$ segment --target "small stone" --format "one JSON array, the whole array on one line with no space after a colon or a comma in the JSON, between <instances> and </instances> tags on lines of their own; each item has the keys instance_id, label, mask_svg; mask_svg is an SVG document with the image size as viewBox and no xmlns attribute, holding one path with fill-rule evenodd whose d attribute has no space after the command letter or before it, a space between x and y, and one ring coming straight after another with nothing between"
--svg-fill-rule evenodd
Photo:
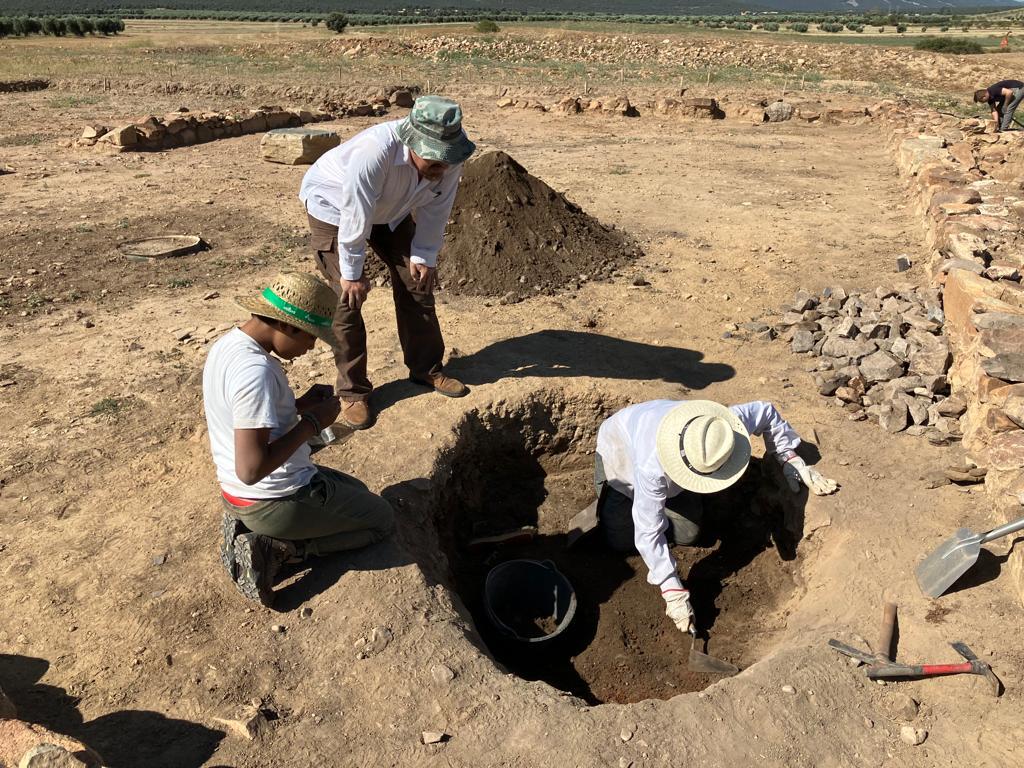
<instances>
[{"instance_id":1,"label":"small stone","mask_svg":"<svg viewBox=\"0 0 1024 768\"><path fill-rule=\"evenodd\" d=\"M152 558L152 564L155 566L159 566L164 564L167 560L167 554L161 554Z\"/></svg>"},{"instance_id":2,"label":"small stone","mask_svg":"<svg viewBox=\"0 0 1024 768\"><path fill-rule=\"evenodd\" d=\"M813 351L815 344L814 337L812 332L804 330L799 330L794 333L791 343L791 350L795 353L801 353Z\"/></svg>"},{"instance_id":3,"label":"small stone","mask_svg":"<svg viewBox=\"0 0 1024 768\"><path fill-rule=\"evenodd\" d=\"M901 255L896 258L895 265L895 271L899 273L909 270L912 264L911 260L905 255Z\"/></svg>"},{"instance_id":4,"label":"small stone","mask_svg":"<svg viewBox=\"0 0 1024 768\"><path fill-rule=\"evenodd\" d=\"M430 675L435 682L440 685L445 685L451 682L456 676L455 672L447 665L438 663L431 666L430 671Z\"/></svg>"},{"instance_id":5,"label":"small stone","mask_svg":"<svg viewBox=\"0 0 1024 768\"><path fill-rule=\"evenodd\" d=\"M783 685L781 688L782 692L792 695L796 693L796 689L791 685Z\"/></svg>"},{"instance_id":6,"label":"small stone","mask_svg":"<svg viewBox=\"0 0 1024 768\"><path fill-rule=\"evenodd\" d=\"M425 745L441 743L447 740L448 736L444 731L424 731L421 735L422 743Z\"/></svg>"},{"instance_id":7,"label":"small stone","mask_svg":"<svg viewBox=\"0 0 1024 768\"><path fill-rule=\"evenodd\" d=\"M892 710L899 718L907 722L914 720L918 716L919 704L914 698L907 694L903 693L898 693L893 696L891 703Z\"/></svg>"},{"instance_id":8,"label":"small stone","mask_svg":"<svg viewBox=\"0 0 1024 768\"><path fill-rule=\"evenodd\" d=\"M924 477L924 487L927 489L933 489L947 485L949 485L951 481L946 475L944 471L938 470L934 470L927 473Z\"/></svg>"},{"instance_id":9,"label":"small stone","mask_svg":"<svg viewBox=\"0 0 1024 768\"><path fill-rule=\"evenodd\" d=\"M634 766L634 762L626 757L620 757L618 762L619 768L631 768Z\"/></svg>"},{"instance_id":10,"label":"small stone","mask_svg":"<svg viewBox=\"0 0 1024 768\"><path fill-rule=\"evenodd\" d=\"M220 295L218 291L211 291L203 295L202 300L210 300L218 298Z\"/></svg>"},{"instance_id":11,"label":"small stone","mask_svg":"<svg viewBox=\"0 0 1024 768\"><path fill-rule=\"evenodd\" d=\"M279 624L275 624L271 626L271 631L278 634L282 634L286 632L286 626Z\"/></svg>"},{"instance_id":12,"label":"small stone","mask_svg":"<svg viewBox=\"0 0 1024 768\"><path fill-rule=\"evenodd\" d=\"M923 743L926 739L928 735L928 731L920 728L915 728L909 725L901 726L900 733L900 739L905 743L912 746L917 746Z\"/></svg>"},{"instance_id":13,"label":"small stone","mask_svg":"<svg viewBox=\"0 0 1024 768\"><path fill-rule=\"evenodd\" d=\"M95 323L89 318L85 318L81 320L81 325L86 328L91 328L95 327Z\"/></svg>"},{"instance_id":14,"label":"small stone","mask_svg":"<svg viewBox=\"0 0 1024 768\"><path fill-rule=\"evenodd\" d=\"M869 718L865 716L864 718L863 716L863 722L866 728L870 728L869 729L874 727L874 721Z\"/></svg>"},{"instance_id":15,"label":"small stone","mask_svg":"<svg viewBox=\"0 0 1024 768\"><path fill-rule=\"evenodd\" d=\"M888 432L895 433L903 430L908 426L909 410L907 404L901 400L894 399L878 407L878 411L879 425Z\"/></svg>"},{"instance_id":16,"label":"small stone","mask_svg":"<svg viewBox=\"0 0 1024 768\"><path fill-rule=\"evenodd\" d=\"M636 275L632 280L632 285L638 287L648 286L651 284L641 275Z\"/></svg>"},{"instance_id":17,"label":"small stone","mask_svg":"<svg viewBox=\"0 0 1024 768\"><path fill-rule=\"evenodd\" d=\"M214 718L215 721L226 726L239 737L251 741L261 737L268 725L268 721L263 711L257 706L249 706L245 707L237 718L230 719L226 718Z\"/></svg>"},{"instance_id":18,"label":"small stone","mask_svg":"<svg viewBox=\"0 0 1024 768\"><path fill-rule=\"evenodd\" d=\"M18 768L85 768L86 764L63 747L54 744L44 743L31 748L24 754L18 764Z\"/></svg>"},{"instance_id":19,"label":"small stone","mask_svg":"<svg viewBox=\"0 0 1024 768\"><path fill-rule=\"evenodd\" d=\"M192 334L192 329L180 329L172 332L174 339L180 342L184 341L190 338Z\"/></svg>"},{"instance_id":20,"label":"small stone","mask_svg":"<svg viewBox=\"0 0 1024 768\"><path fill-rule=\"evenodd\" d=\"M634 733L632 729L624 727L620 732L620 738L624 743L629 742L632 738Z\"/></svg>"},{"instance_id":21,"label":"small stone","mask_svg":"<svg viewBox=\"0 0 1024 768\"><path fill-rule=\"evenodd\" d=\"M889 353L882 351L877 351L865 357L858 366L865 379L869 382L889 381L902 375L903 371L903 364Z\"/></svg>"}]
</instances>

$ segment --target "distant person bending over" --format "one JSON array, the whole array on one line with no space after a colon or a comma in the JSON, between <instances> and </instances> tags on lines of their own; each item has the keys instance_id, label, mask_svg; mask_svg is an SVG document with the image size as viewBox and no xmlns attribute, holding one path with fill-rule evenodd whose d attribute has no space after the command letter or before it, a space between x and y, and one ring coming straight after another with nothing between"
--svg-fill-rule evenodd
<instances>
[{"instance_id":1,"label":"distant person bending over","mask_svg":"<svg viewBox=\"0 0 1024 768\"><path fill-rule=\"evenodd\" d=\"M806 464L794 451L802 440L771 403L760 401L726 407L708 400L687 401L655 400L627 407L605 420L599 428L595 461L595 479L598 495L598 521L610 546L617 551L638 551L648 569L648 582L659 587L666 604L666 613L681 631L693 633L696 627L687 589L682 585L669 544L691 545L698 539L703 513L701 495L721 491L738 481L747 469L751 454L750 435L763 435L767 451L779 462L790 489L796 494L803 484L818 496L835 492L837 484Z\"/></svg>"},{"instance_id":2,"label":"distant person bending over","mask_svg":"<svg viewBox=\"0 0 1024 768\"><path fill-rule=\"evenodd\" d=\"M411 380L452 398L469 392L463 383L442 373L444 342L435 309L434 289L437 260L462 173L462 165L476 149L462 128L462 112L457 103L434 95L417 98L407 119L379 124L367 129L320 157L304 176L299 194L307 213L317 267L340 295L333 329L340 344L334 349L337 372L336 390L342 401L341 422L354 429L369 428L374 420L369 401L372 386L367 374L367 335L361 310L371 286L364 269L367 243L389 269L400 343Z\"/></svg>"},{"instance_id":3,"label":"distant person bending over","mask_svg":"<svg viewBox=\"0 0 1024 768\"><path fill-rule=\"evenodd\" d=\"M992 110L992 118L995 122L997 132L1009 130L1014 120L1014 114L1024 97L1024 82L1017 80L1004 80L990 86L986 89L980 89L974 92L974 102L988 104Z\"/></svg>"},{"instance_id":4,"label":"distant person bending over","mask_svg":"<svg viewBox=\"0 0 1024 768\"><path fill-rule=\"evenodd\" d=\"M296 400L278 359L292 360L310 351L318 338L332 346L331 322L338 298L331 288L310 274L279 274L271 285L256 297L236 301L252 314L249 320L222 336L210 349L203 375L204 403L212 452L224 501L222 562L243 595L269 606L272 602L274 579L284 562L365 546L383 539L394 529L394 514L391 505L358 480L334 469L313 465L309 440L336 421L341 406L330 385L316 385Z\"/></svg>"}]
</instances>

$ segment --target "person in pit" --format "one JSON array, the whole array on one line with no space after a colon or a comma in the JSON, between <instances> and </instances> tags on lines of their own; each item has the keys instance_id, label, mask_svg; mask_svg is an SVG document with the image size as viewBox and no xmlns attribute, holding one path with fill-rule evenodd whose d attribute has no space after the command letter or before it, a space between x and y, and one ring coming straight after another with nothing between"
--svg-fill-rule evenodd
<instances>
[{"instance_id":1,"label":"person in pit","mask_svg":"<svg viewBox=\"0 0 1024 768\"><path fill-rule=\"evenodd\" d=\"M456 102L436 96L418 97L407 118L370 127L322 156L306 172L298 195L306 210L317 267L339 294L333 327L339 343L334 352L337 374L336 391L342 400L341 422L352 429L366 429L375 422L369 401L372 386L367 374L366 330L361 309L371 288L364 266L367 243L389 269L401 347L411 380L448 397L461 397L469 392L463 383L442 373L444 343L435 308L434 288L437 260L462 173L462 165L476 149L462 128L462 111Z\"/></svg>"},{"instance_id":2,"label":"person in pit","mask_svg":"<svg viewBox=\"0 0 1024 768\"><path fill-rule=\"evenodd\" d=\"M740 479L749 464L751 453L750 435L763 435L767 453L775 456L791 490L796 494L802 485L818 496L835 492L838 483L821 475L794 452L802 440L771 403L760 401L727 407L711 401L654 400L626 407L605 420L599 428L595 461L595 483L598 494L597 518L609 545L618 551L639 553L648 569L648 582L659 587L666 604L666 613L681 632L696 633L689 593L681 581L668 544L691 545L697 540L703 515L701 496L726 489Z\"/></svg>"},{"instance_id":3,"label":"person in pit","mask_svg":"<svg viewBox=\"0 0 1024 768\"><path fill-rule=\"evenodd\" d=\"M283 273L257 296L235 299L252 316L212 345L203 370L203 396L211 448L222 496L222 563L240 591L247 597L271 606L275 579L283 563L365 546L385 539L394 529L394 512L388 501L370 491L359 479L312 463L310 440L336 421L341 405L331 386L318 384L296 399L278 359L290 361L312 350L317 339L335 345L331 324L337 301L335 291L311 274Z\"/></svg>"}]
</instances>

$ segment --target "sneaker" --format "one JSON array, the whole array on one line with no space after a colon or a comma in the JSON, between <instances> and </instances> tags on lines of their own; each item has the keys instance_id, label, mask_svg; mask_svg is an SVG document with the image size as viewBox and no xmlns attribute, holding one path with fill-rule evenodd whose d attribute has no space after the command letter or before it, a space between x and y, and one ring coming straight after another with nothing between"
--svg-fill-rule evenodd
<instances>
[{"instance_id":1,"label":"sneaker","mask_svg":"<svg viewBox=\"0 0 1024 768\"><path fill-rule=\"evenodd\" d=\"M297 554L297 548L293 543L249 532L236 537L235 544L236 575L235 582L236 586L245 597L258 602L267 607L272 605L274 598L273 585L282 565Z\"/></svg>"},{"instance_id":2,"label":"sneaker","mask_svg":"<svg viewBox=\"0 0 1024 768\"><path fill-rule=\"evenodd\" d=\"M458 380L441 373L431 374L424 380L410 375L410 381L433 389L438 393L445 396L455 398L465 396L469 391L465 384Z\"/></svg>"},{"instance_id":3,"label":"sneaker","mask_svg":"<svg viewBox=\"0 0 1024 768\"><path fill-rule=\"evenodd\" d=\"M347 401L343 400L341 403L341 411L339 417L339 421L354 430L360 430L368 428L373 425L373 415L367 400L359 400Z\"/></svg>"},{"instance_id":4,"label":"sneaker","mask_svg":"<svg viewBox=\"0 0 1024 768\"><path fill-rule=\"evenodd\" d=\"M231 579L236 580L236 566L235 543L236 538L248 530L241 521L224 511L222 518L222 529L221 562Z\"/></svg>"}]
</instances>

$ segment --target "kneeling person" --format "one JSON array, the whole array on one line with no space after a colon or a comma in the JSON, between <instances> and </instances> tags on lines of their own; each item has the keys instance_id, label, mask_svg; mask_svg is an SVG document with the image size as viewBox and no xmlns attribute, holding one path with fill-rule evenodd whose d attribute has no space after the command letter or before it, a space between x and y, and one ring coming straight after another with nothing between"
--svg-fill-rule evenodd
<instances>
[{"instance_id":1,"label":"kneeling person","mask_svg":"<svg viewBox=\"0 0 1024 768\"><path fill-rule=\"evenodd\" d=\"M333 469L312 464L309 440L336 421L341 405L330 386L316 385L296 400L277 357L290 361L310 351L318 338L333 346L331 323L338 299L332 289L310 274L279 274L272 284L256 297L236 300L252 317L222 337L211 348L204 368L203 393L210 440L224 505L222 562L244 595L270 606L274 577L286 561L357 548L382 540L394 529L394 514L390 504L358 480Z\"/></svg>"},{"instance_id":2,"label":"kneeling person","mask_svg":"<svg viewBox=\"0 0 1024 768\"><path fill-rule=\"evenodd\" d=\"M595 479L599 497L597 518L612 549L639 552L648 569L648 582L659 587L666 602L666 613L683 633L696 631L688 592L680 580L668 541L683 545L693 544L698 537L702 515L701 495L723 490L739 480L746 470L751 456L750 435L763 435L768 453L774 454L793 493L803 485L819 496L834 492L838 485L809 466L794 452L801 439L770 402L754 402L726 407L714 402L657 400L626 407L603 422L599 429L595 459Z\"/></svg>"}]
</instances>

